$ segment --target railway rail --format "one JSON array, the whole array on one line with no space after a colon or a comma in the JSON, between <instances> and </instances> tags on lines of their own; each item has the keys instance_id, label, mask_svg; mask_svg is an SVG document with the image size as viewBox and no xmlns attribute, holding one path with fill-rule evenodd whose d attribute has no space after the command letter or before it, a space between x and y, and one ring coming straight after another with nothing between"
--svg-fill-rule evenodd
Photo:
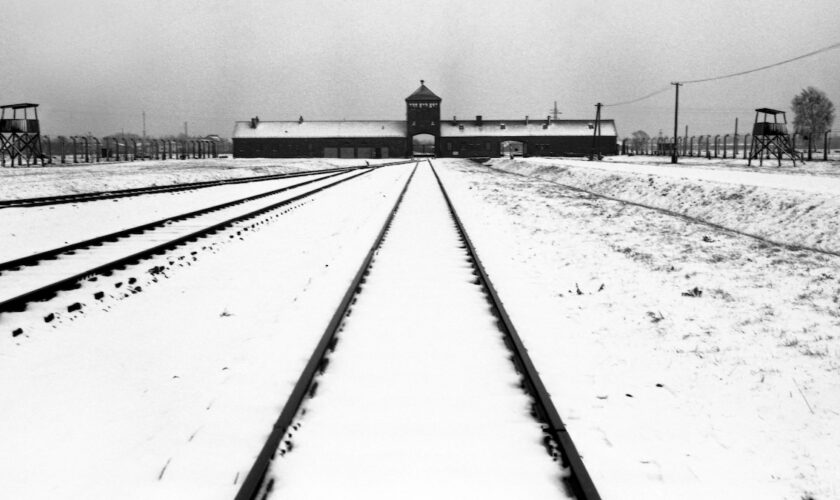
<instances>
[{"instance_id":1,"label":"railway rail","mask_svg":"<svg viewBox=\"0 0 840 500\"><path fill-rule=\"evenodd\" d=\"M393 226L411 184L421 175L415 167L344 295L294 387L269 435L238 491L237 500L265 499L275 488L274 468L278 457L291 450L292 431L305 423L303 406L319 385L319 374L324 373L333 351L340 355L339 332L347 332L348 322L359 321L355 312L350 320L351 305L365 298L362 288L375 273L378 260L382 259L380 252L387 252L386 235L396 231ZM429 160L429 167L434 175L434 181L442 194L451 221L461 245L455 249L456 261L451 273L464 273L463 261L468 262L474 281L483 297L480 314L487 314L485 304L489 303L492 317L502 333L509 357L532 406L532 415L539 423L545 448L553 458L562 464L562 479L567 495L580 499L596 499L600 497L593 483L518 334L489 278L440 178ZM345 412L339 416L338 433L343 436L350 432L344 425ZM451 339L436 345L443 349L462 340ZM388 400L388 406L399 407L404 402ZM438 282L433 282L429 293L437 293ZM456 279L456 289L463 290L464 284ZM402 327L397 326L391 329L396 336ZM409 422L405 427L405 433L411 432L412 426ZM429 344L435 341L424 337L422 343ZM398 261L397 268L407 263ZM426 177L426 187L431 182ZM389 353L390 358L398 353ZM485 420L493 420L490 415Z\"/></svg>"},{"instance_id":2,"label":"railway rail","mask_svg":"<svg viewBox=\"0 0 840 500\"><path fill-rule=\"evenodd\" d=\"M225 185L267 181L313 175L337 173L360 169L369 168L368 164L359 166L345 167L309 171L244 177L233 179L224 179L158 186L152 186L106 191L69 194L27 198L0 200L0 208L33 207L51 205L88 202L153 194L193 190ZM406 162L391 162L375 165L377 167L395 165Z\"/></svg>"},{"instance_id":3,"label":"railway rail","mask_svg":"<svg viewBox=\"0 0 840 500\"><path fill-rule=\"evenodd\" d=\"M32 255L0 263L0 313L23 310L29 302L47 299L60 290L76 287L78 282L90 276L105 273L226 228L236 223L291 204L320 192L374 171L381 166L358 169L344 169L278 189L133 227Z\"/></svg>"}]
</instances>

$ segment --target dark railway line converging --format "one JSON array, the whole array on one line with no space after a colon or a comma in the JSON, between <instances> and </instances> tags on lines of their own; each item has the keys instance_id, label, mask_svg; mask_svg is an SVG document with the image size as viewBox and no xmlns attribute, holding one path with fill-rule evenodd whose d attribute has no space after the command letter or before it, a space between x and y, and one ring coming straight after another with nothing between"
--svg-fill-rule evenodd
<instances>
[{"instance_id":1,"label":"dark railway line converging","mask_svg":"<svg viewBox=\"0 0 840 500\"><path fill-rule=\"evenodd\" d=\"M367 164L362 166L345 167L299 172L254 176L231 179L225 179L159 186L151 186L107 191L80 193L16 199L0 200L0 208L23 207L29 207L86 202L153 194L193 190L226 185L259 182L322 174L340 173L360 169L368 168ZM394 165L402 162L392 162L383 164L375 165L376 167Z\"/></svg>"},{"instance_id":2,"label":"dark railway line converging","mask_svg":"<svg viewBox=\"0 0 840 500\"><path fill-rule=\"evenodd\" d=\"M567 494L579 499L600 499L599 495L594 485L517 332L486 272L440 177L429 161L429 167L434 175L434 181L439 188L461 244L456 249L466 255L459 258L462 263L465 257L474 275L473 284L478 286L501 332L511 360L532 403L532 416L538 421L543 433L543 444L553 459L562 464L564 485ZM410 185L415 181L420 167L415 167L402 189L370 249L362 262L301 374L281 413L236 496L237 500L265 499L275 487L271 471L276 458L285 454L284 448L291 450L292 427L302 414L301 410L308 396L312 397L319 383L318 378L329 362L329 354L338 348L339 332L344 330L353 305L361 298L362 287L371 275L384 241L390 232ZM398 407L399 402L391 402Z\"/></svg>"},{"instance_id":3,"label":"dark railway line converging","mask_svg":"<svg viewBox=\"0 0 840 500\"><path fill-rule=\"evenodd\" d=\"M88 277L103 274L224 229L234 224L286 206L325 190L371 172L383 166L334 170L324 175L306 173L317 177L278 189L166 218L13 260L0 263L0 282L4 285L0 294L0 313L23 310L29 302L48 299L60 290L77 287L78 282ZM287 192L295 189L306 190L296 194Z\"/></svg>"}]
</instances>

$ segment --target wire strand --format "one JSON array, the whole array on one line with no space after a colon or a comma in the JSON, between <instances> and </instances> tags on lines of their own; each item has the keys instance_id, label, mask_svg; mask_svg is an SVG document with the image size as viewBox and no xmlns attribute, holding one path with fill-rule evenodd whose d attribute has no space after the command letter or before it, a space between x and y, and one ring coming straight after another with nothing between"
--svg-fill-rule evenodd
<instances>
[{"instance_id":1,"label":"wire strand","mask_svg":"<svg viewBox=\"0 0 840 500\"><path fill-rule=\"evenodd\" d=\"M782 61L752 69L729 74L706 78L676 82L682 84L692 84L705 82L725 79L748 74L768 69L809 57L838 48L840 48L840 41L828 46ZM605 104L604 107L613 107L636 103L670 90L670 85L661 89L641 97L632 100L609 104Z\"/></svg>"},{"instance_id":2,"label":"wire strand","mask_svg":"<svg viewBox=\"0 0 840 500\"><path fill-rule=\"evenodd\" d=\"M625 105L635 103L665 92L669 90L671 86L668 86L639 98L628 101L603 105L603 107L613 107Z\"/></svg>"},{"instance_id":3,"label":"wire strand","mask_svg":"<svg viewBox=\"0 0 840 500\"><path fill-rule=\"evenodd\" d=\"M692 84L718 80L730 78L756 72L779 66L802 59L840 47L840 42L838 42L833 44L799 56L775 63L760 67L744 71L729 74L706 78L693 80L688 80L679 82L685 84Z\"/></svg>"}]
</instances>

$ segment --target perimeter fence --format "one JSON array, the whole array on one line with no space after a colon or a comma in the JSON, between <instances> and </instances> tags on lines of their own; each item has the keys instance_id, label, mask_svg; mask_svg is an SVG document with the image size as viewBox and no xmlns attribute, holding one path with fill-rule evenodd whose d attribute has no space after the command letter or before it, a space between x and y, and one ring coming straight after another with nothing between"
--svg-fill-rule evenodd
<instances>
[{"instance_id":1,"label":"perimeter fence","mask_svg":"<svg viewBox=\"0 0 840 500\"><path fill-rule=\"evenodd\" d=\"M194 159L213 158L232 153L232 144L228 141L221 139L193 138L189 139L140 138L111 136L100 138L89 135L79 136L58 136L40 135L40 157L35 158L35 164L68 164L133 161L180 159ZM29 165L25 157L19 155L13 165L12 159L6 153L0 156L0 166L22 166Z\"/></svg>"},{"instance_id":2,"label":"perimeter fence","mask_svg":"<svg viewBox=\"0 0 840 500\"><path fill-rule=\"evenodd\" d=\"M728 134L708 134L677 137L676 144L678 155L684 157L697 157L729 159L747 159L750 152L752 138L752 134ZM833 159L840 159L840 133L828 132L810 142L810 153L808 137L798 133L791 134L791 143L795 151L804 159L810 161L827 161ZM621 143L620 151L626 155L638 155L671 156L675 145L674 137L670 136L648 138L624 138Z\"/></svg>"}]
</instances>

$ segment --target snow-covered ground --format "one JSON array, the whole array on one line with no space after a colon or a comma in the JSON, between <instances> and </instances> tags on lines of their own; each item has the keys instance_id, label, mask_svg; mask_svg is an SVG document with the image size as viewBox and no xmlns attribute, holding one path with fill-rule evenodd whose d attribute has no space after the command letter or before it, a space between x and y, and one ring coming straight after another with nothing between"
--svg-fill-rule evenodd
<instances>
[{"instance_id":1,"label":"snow-covered ground","mask_svg":"<svg viewBox=\"0 0 840 500\"><path fill-rule=\"evenodd\" d=\"M676 165L672 164L670 156L626 155L607 156L603 158L603 162L619 163L625 165L633 164L638 165L664 166L673 168L692 167L705 169L726 170L736 170L754 172L788 173L798 175L821 175L840 176L840 150L829 154L829 162L822 162L822 152L814 155L814 160L805 162L797 161L795 166L789 159L783 160L780 167L776 159L769 160L765 159L762 166L756 159L751 162L741 158L743 152L739 151L739 158L713 158L680 156ZM542 161L542 159L534 158L529 158L528 161L535 160Z\"/></svg>"},{"instance_id":2,"label":"snow-covered ground","mask_svg":"<svg viewBox=\"0 0 840 500\"><path fill-rule=\"evenodd\" d=\"M179 220L169 220L164 224L122 237L117 241L80 248L62 253L58 258L41 260L35 265L27 265L4 271L1 278L4 285L0 292L0 303L4 303L32 291L46 288L60 279L86 275L93 269L97 269L180 238L185 238L194 233L239 217L283 203L318 188L323 188L339 182L370 174L370 169L364 171L352 170L333 176L318 175L310 185L285 185L288 189L252 200ZM33 240L32 236L47 236L20 229ZM90 217L92 221L108 216L94 212L97 217ZM219 199L202 206L215 206ZM237 194L232 200L241 199ZM116 223L120 218L111 217ZM129 228L133 225L125 225L121 228ZM106 231L97 234L102 236Z\"/></svg>"},{"instance_id":3,"label":"snow-covered ground","mask_svg":"<svg viewBox=\"0 0 840 500\"><path fill-rule=\"evenodd\" d=\"M692 205L680 205L681 192L695 192L710 205L704 213L728 219L732 207L716 190L758 190L745 175L745 186L680 177L663 165L658 172L640 175L628 164L603 165L573 160L493 161L495 169L461 160L438 160L451 195L502 298L604 498L840 498L840 344L840 258L775 246L654 210L566 189L556 182L602 190L616 197L658 199L660 204L690 210ZM783 224L787 201L818 195L776 188L780 201L768 205L753 229L779 238L810 233L792 221ZM818 221L834 242L834 221ZM670 196L660 195L660 186L671 184Z\"/></svg>"},{"instance_id":4,"label":"snow-covered ground","mask_svg":"<svg viewBox=\"0 0 840 500\"><path fill-rule=\"evenodd\" d=\"M539 423L530 414L530 406L481 287L474 283L473 270L434 175L425 161L417 170L355 303L344 322L325 374L319 380L317 396L308 401L293 434L293 448L273 463L274 488L269 498L290 499L386 498L415 499L446 498L565 498L560 468L546 452Z\"/></svg>"},{"instance_id":5,"label":"snow-covered ground","mask_svg":"<svg viewBox=\"0 0 840 500\"><path fill-rule=\"evenodd\" d=\"M697 160L677 166L633 156L599 163L557 159L494 160L488 167L464 160L434 160L492 279L604 498L777 498L795 500L840 498L840 257L768 243L762 239L839 251L834 166L750 169ZM32 304L24 312L0 314L0 497L22 498L231 498L254 459L332 312L411 170L409 165L381 170L320 194L283 215L265 217L231 240L226 232L65 292L48 302ZM126 175L117 165L55 168L43 185L20 169L0 169L3 192L35 194L134 186L149 182L198 180L186 162L163 162L160 173ZM247 165L209 167L215 176ZM324 168L319 162L292 161L299 168ZM269 172L278 162L255 160ZM67 312L67 304L82 303L82 310ZM25 333L14 338L7 332L21 326ZM122 203L96 202L118 211ZM758 236L746 237L711 224Z\"/></svg>"},{"instance_id":6,"label":"snow-covered ground","mask_svg":"<svg viewBox=\"0 0 840 500\"><path fill-rule=\"evenodd\" d=\"M0 240L5 243L0 249L0 261L7 261L112 233L124 229L138 226L200 209L299 184L317 178L324 178L327 174L315 175L248 183L223 185L193 190L135 196L102 201L27 207L12 207L0 209Z\"/></svg>"},{"instance_id":7,"label":"snow-covered ground","mask_svg":"<svg viewBox=\"0 0 840 500\"><path fill-rule=\"evenodd\" d=\"M390 162L394 160L304 159L252 159L210 158L204 159L136 161L132 162L46 166L42 167L0 168L0 199L14 199L86 192L94 192L151 186L161 186L182 183L207 181L352 166Z\"/></svg>"},{"instance_id":8,"label":"snow-covered ground","mask_svg":"<svg viewBox=\"0 0 840 500\"><path fill-rule=\"evenodd\" d=\"M0 315L0 376L0 496L7 498L233 498L309 355L410 172L410 165L382 169L321 193L281 215L273 214L82 285L79 289L61 292L50 302L31 304L25 312ZM66 305L78 302L84 305L80 311L67 312ZM25 333L13 338L7 331L17 325ZM92 298L96 291L106 292L102 301ZM56 318L48 324L42 319L52 312Z\"/></svg>"},{"instance_id":9,"label":"snow-covered ground","mask_svg":"<svg viewBox=\"0 0 840 500\"><path fill-rule=\"evenodd\" d=\"M644 157L623 157L601 162L567 159L541 159L493 160L488 163L492 168L542 179L620 200L665 210L779 243L812 247L840 254L840 178L834 171L840 172L840 162L784 169L769 168L746 170L744 160L712 161L697 159L681 159L681 164L674 166L659 157L645 157L652 160L643 163ZM635 162L621 162L626 158Z\"/></svg>"}]
</instances>

